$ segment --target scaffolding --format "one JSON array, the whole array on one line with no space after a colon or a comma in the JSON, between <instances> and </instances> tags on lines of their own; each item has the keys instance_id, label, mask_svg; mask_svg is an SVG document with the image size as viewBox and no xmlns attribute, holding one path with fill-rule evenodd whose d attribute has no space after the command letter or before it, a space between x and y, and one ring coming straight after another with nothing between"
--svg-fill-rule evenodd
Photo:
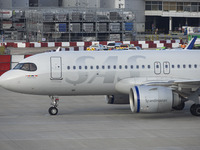
<instances>
[{"instance_id":1,"label":"scaffolding","mask_svg":"<svg viewBox=\"0 0 200 150\"><path fill-rule=\"evenodd\" d=\"M130 10L124 9L113 9L91 8L82 8L78 7L70 8L43 8L39 7L35 8L12 10L0 10L1 14L0 16L1 22L1 28L7 35L7 39L16 40L25 40L28 42L61 42L68 41L72 42L83 41L130 41L135 39L135 17L134 13Z\"/></svg>"},{"instance_id":2,"label":"scaffolding","mask_svg":"<svg viewBox=\"0 0 200 150\"><path fill-rule=\"evenodd\" d=\"M25 40L26 36L26 27L25 14L25 10L21 9L0 9L0 17L1 23L0 21L1 30L1 34L5 39L12 40Z\"/></svg>"},{"instance_id":3,"label":"scaffolding","mask_svg":"<svg viewBox=\"0 0 200 150\"><path fill-rule=\"evenodd\" d=\"M89 8L91 9L83 8L59 8L45 9L37 8L39 9L28 10L26 13L26 17L27 37L28 41L44 41L52 42L69 41L115 41L132 40L134 39L133 34L135 31L134 25L135 17L133 12L129 10L119 9L111 9Z\"/></svg>"}]
</instances>

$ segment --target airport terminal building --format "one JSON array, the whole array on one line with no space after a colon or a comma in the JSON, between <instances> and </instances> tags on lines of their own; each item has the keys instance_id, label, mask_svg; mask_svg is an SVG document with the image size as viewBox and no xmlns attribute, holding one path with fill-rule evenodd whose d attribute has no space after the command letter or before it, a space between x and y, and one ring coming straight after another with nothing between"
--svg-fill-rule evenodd
<instances>
[{"instance_id":1,"label":"airport terminal building","mask_svg":"<svg viewBox=\"0 0 200 150\"><path fill-rule=\"evenodd\" d=\"M138 33L153 34L158 33L156 34L183 33L183 27L189 26L194 27L200 27L200 0L158 0L160 1L152 0L6 0L8 1L0 0L0 10L1 8L0 18L1 22L0 26L1 32L7 33L15 39L23 39L25 35L30 41L34 35L34 39L42 38L46 39L57 40L81 41L86 39L78 37L89 37L85 40L134 40L134 35ZM62 18L64 13L65 13L66 18ZM43 16L43 20L41 20L41 16ZM26 36L25 33L29 33Z\"/></svg>"},{"instance_id":2,"label":"airport terminal building","mask_svg":"<svg viewBox=\"0 0 200 150\"><path fill-rule=\"evenodd\" d=\"M137 32L142 32L151 33L152 31L153 30L158 29L160 33L164 33L167 34L173 32L181 32L181 28L184 26L199 27L200 25L200 1L198 0L144 0L111 0L113 1L102 0L102 7L108 7L112 8L113 7L120 8L120 7L132 9L133 11L136 15L136 24Z\"/></svg>"},{"instance_id":3,"label":"airport terminal building","mask_svg":"<svg viewBox=\"0 0 200 150\"><path fill-rule=\"evenodd\" d=\"M182 27L184 26L199 27L200 25L200 1L198 0L164 0L160 1L146 0L145 3L145 29L151 32L152 28L158 28L161 32L165 33L176 32L181 32Z\"/></svg>"}]
</instances>

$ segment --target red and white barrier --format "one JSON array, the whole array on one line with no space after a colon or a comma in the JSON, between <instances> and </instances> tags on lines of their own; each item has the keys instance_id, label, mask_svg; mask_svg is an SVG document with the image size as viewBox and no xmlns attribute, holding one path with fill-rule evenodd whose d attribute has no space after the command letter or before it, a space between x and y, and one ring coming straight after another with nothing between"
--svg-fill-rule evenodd
<instances>
[{"instance_id":1,"label":"red and white barrier","mask_svg":"<svg viewBox=\"0 0 200 150\"><path fill-rule=\"evenodd\" d=\"M0 75L1 75L5 72L9 70L10 70L10 68L11 62L10 64L11 60L11 55L0 55Z\"/></svg>"},{"instance_id":2,"label":"red and white barrier","mask_svg":"<svg viewBox=\"0 0 200 150\"><path fill-rule=\"evenodd\" d=\"M115 42L120 42L124 44L134 44L135 46L139 46L143 48L143 49L154 48L160 48L166 46L164 47L170 48L174 48L179 47L180 44L182 44L182 40L176 39L178 40L174 40L158 41L101 41L83 42L14 42L2 43L7 47L23 48L36 47L34 48L47 47L87 47L96 43L98 44L107 45L108 43Z\"/></svg>"}]
</instances>

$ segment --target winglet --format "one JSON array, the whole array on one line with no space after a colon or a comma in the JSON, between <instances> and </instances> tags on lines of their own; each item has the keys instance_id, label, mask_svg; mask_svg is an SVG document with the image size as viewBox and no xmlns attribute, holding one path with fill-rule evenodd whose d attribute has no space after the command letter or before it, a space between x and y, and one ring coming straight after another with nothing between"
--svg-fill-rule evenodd
<instances>
[{"instance_id":1,"label":"winglet","mask_svg":"<svg viewBox=\"0 0 200 150\"><path fill-rule=\"evenodd\" d=\"M197 37L196 35L189 43L185 48L185 50L188 49L189 50L193 49L195 41L196 41Z\"/></svg>"},{"instance_id":2,"label":"winglet","mask_svg":"<svg viewBox=\"0 0 200 150\"><path fill-rule=\"evenodd\" d=\"M56 51L57 52L59 52L61 49L61 47L58 47Z\"/></svg>"}]
</instances>

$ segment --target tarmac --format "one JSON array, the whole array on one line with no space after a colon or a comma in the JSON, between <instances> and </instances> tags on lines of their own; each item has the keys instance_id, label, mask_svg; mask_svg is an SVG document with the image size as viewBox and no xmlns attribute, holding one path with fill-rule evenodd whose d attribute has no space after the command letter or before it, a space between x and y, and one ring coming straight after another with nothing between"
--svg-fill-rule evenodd
<instances>
[{"instance_id":1,"label":"tarmac","mask_svg":"<svg viewBox=\"0 0 200 150\"><path fill-rule=\"evenodd\" d=\"M50 116L48 112L51 101L48 96L44 96L28 95L11 92L4 89L0 88L0 150L83 150L164 150L200 150L200 117L191 116L189 109L193 102L187 102L184 110L180 111L174 111L167 113L141 114L135 114L130 111L129 105L112 105L106 104L104 96L76 96L60 97L60 102L58 107L59 111L58 116ZM11 54L19 54L26 55L38 53L54 49L57 48L29 48L27 49L11 48Z\"/></svg>"},{"instance_id":2,"label":"tarmac","mask_svg":"<svg viewBox=\"0 0 200 150\"><path fill-rule=\"evenodd\" d=\"M174 111L167 113L141 114L135 114L130 111L129 105L111 105L105 103L104 96L78 96L60 97L60 102L58 107L59 111L58 116L50 116L48 113L51 101L48 96L43 96L27 95L11 92L4 89L0 88L0 150L200 150L200 117L192 116L189 111L192 102L187 102L184 110L180 111Z\"/></svg>"},{"instance_id":3,"label":"tarmac","mask_svg":"<svg viewBox=\"0 0 200 150\"><path fill-rule=\"evenodd\" d=\"M50 51L55 50L58 48L56 47L48 47L34 48L16 48L8 47L7 50L8 50L10 55L33 55L39 53Z\"/></svg>"}]
</instances>

